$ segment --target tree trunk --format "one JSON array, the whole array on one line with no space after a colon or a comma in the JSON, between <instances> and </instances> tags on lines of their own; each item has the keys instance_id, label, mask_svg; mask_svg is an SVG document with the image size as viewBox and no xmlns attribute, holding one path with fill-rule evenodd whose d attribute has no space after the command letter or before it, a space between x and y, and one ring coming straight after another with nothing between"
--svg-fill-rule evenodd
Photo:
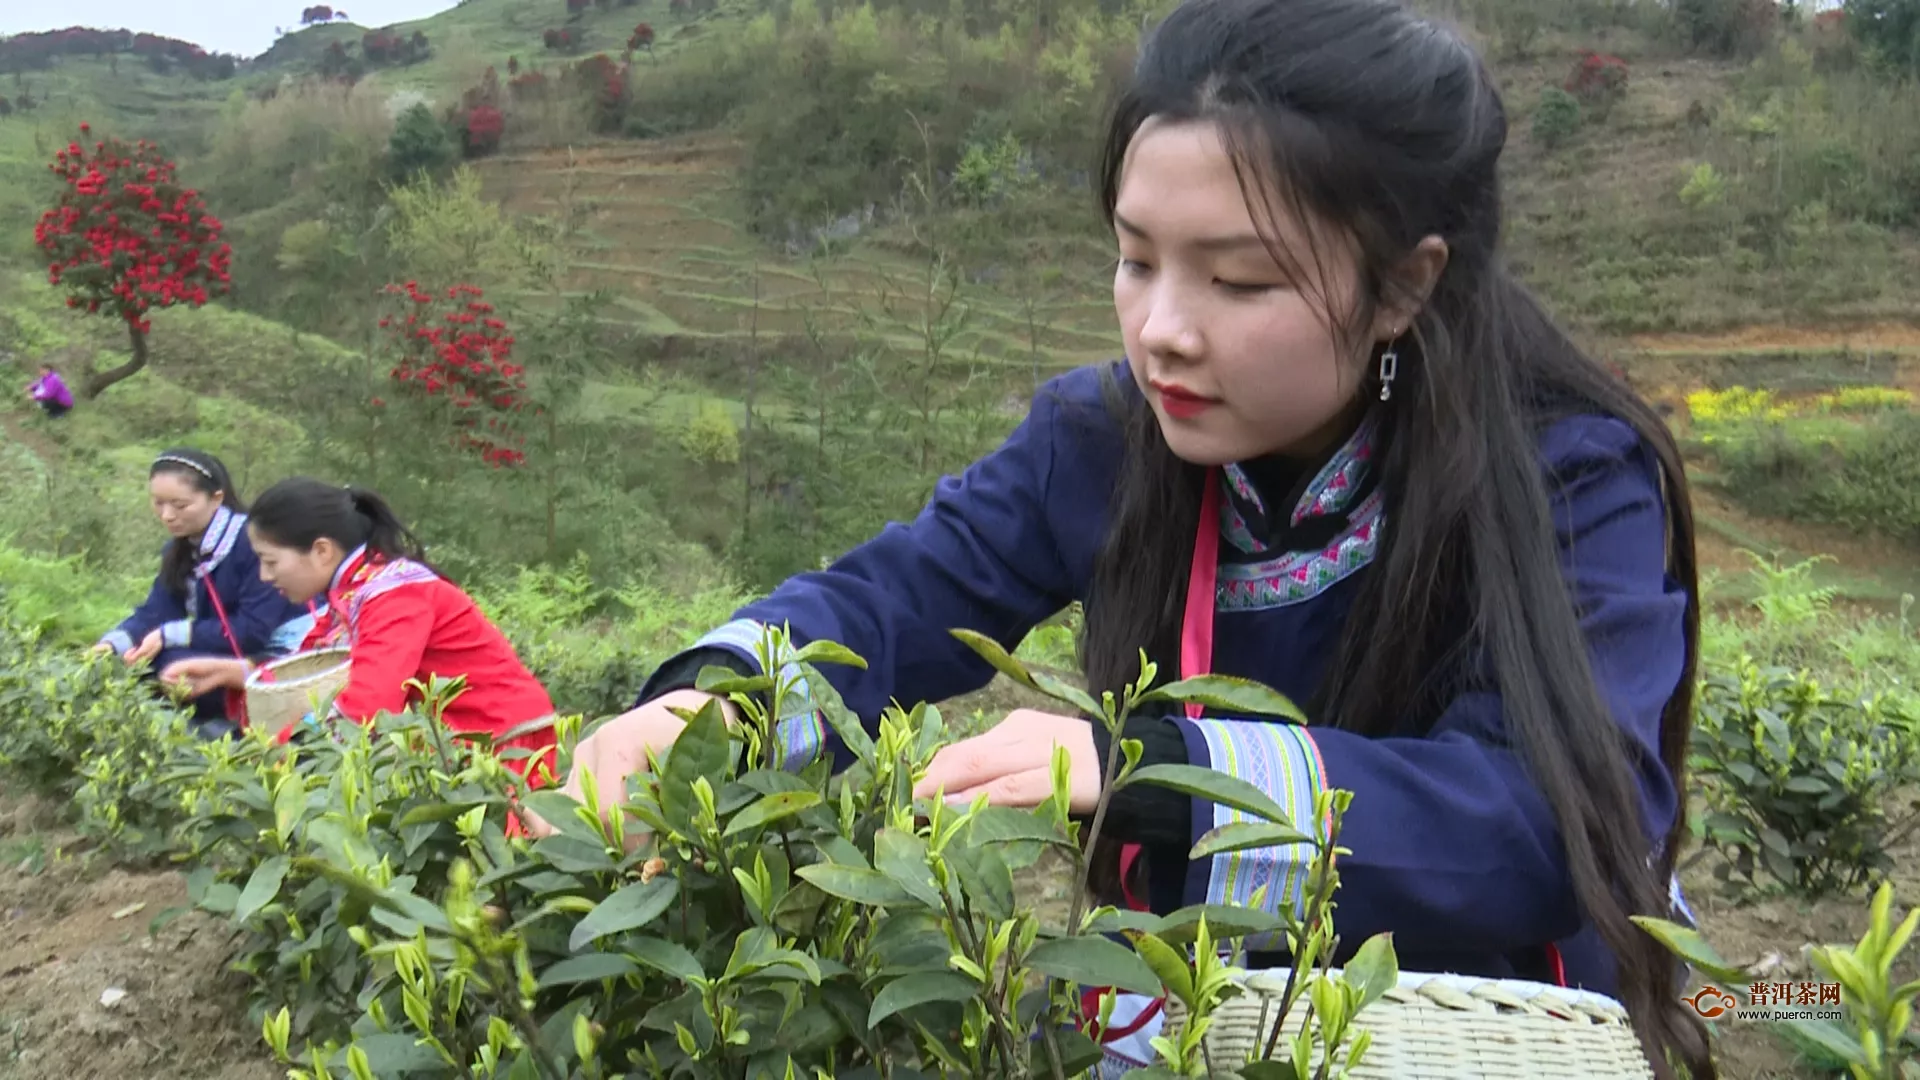
<instances>
[{"instance_id":1,"label":"tree trunk","mask_svg":"<svg viewBox=\"0 0 1920 1080\"><path fill-rule=\"evenodd\" d=\"M127 363L103 372L94 372L89 375L83 387L83 396L89 400L95 399L109 387L132 376L145 368L148 361L146 335L129 323L132 357Z\"/></svg>"}]
</instances>

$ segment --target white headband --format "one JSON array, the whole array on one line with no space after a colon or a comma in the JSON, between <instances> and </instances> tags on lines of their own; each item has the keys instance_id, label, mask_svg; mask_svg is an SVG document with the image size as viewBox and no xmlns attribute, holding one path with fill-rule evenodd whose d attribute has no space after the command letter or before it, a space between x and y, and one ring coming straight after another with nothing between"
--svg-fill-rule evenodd
<instances>
[{"instance_id":1,"label":"white headband","mask_svg":"<svg viewBox=\"0 0 1920 1080\"><path fill-rule=\"evenodd\" d=\"M155 460L154 465L157 466L164 463L178 464L192 469L202 475L210 481L214 481L215 477L208 468L198 463L186 458L174 455L162 455Z\"/></svg>"}]
</instances>

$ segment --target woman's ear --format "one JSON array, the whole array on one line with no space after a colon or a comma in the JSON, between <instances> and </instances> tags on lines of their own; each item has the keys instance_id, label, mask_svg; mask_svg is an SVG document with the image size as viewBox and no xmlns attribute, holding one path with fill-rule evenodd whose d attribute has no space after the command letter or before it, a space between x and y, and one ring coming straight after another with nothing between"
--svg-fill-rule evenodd
<instances>
[{"instance_id":1,"label":"woman's ear","mask_svg":"<svg viewBox=\"0 0 1920 1080\"><path fill-rule=\"evenodd\" d=\"M1391 342L1406 332L1425 305L1447 264L1450 251L1445 241L1437 235L1429 235L1420 241L1393 270L1376 313L1372 330L1373 341Z\"/></svg>"},{"instance_id":2,"label":"woman's ear","mask_svg":"<svg viewBox=\"0 0 1920 1080\"><path fill-rule=\"evenodd\" d=\"M324 566L336 566L343 556L338 544L329 537L322 536L316 539L309 550L309 556L317 563Z\"/></svg>"}]
</instances>

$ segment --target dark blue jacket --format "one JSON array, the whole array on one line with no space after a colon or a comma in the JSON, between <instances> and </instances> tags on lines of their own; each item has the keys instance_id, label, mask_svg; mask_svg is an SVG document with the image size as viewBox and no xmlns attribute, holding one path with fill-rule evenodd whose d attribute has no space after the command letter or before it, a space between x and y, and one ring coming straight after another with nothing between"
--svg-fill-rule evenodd
<instances>
[{"instance_id":1,"label":"dark blue jacket","mask_svg":"<svg viewBox=\"0 0 1920 1080\"><path fill-rule=\"evenodd\" d=\"M247 536L247 515L220 507L202 537L199 560L186 597L178 596L157 577L146 600L125 620L100 640L123 652L135 646L156 628L163 633L163 660L155 659L156 671L172 660L187 655L234 656L234 645L230 643L208 592L216 589L239 649L250 658L285 650L282 643L275 643L276 630L309 617L305 608L293 604L260 578L260 564Z\"/></svg>"},{"instance_id":2,"label":"dark blue jacket","mask_svg":"<svg viewBox=\"0 0 1920 1080\"><path fill-rule=\"evenodd\" d=\"M1331 786L1354 792L1343 829L1336 925L1348 950L1380 931L1393 931L1403 969L1543 979L1555 968L1546 946L1556 942L1568 984L1613 994L1613 962L1579 909L1554 816L1509 741L1497 686L1461 693L1436 716L1409 718L1391 738L1227 716L1175 720L1189 761L1238 776L1266 790L1303 825L1311 820L1315 794ZM849 707L871 725L889 702L939 701L984 687L994 672L948 630L973 628L1011 649L1037 624L1086 594L1123 454L1120 432L1101 407L1101 368L1082 368L1055 379L1038 394L1030 414L1001 447L940 485L912 524L893 523L824 570L797 575L695 644L753 665L761 626L789 624L796 644L828 638L866 659L866 670L831 664L821 669ZM1655 457L1626 423L1601 416L1574 416L1546 427L1539 447L1567 582L1581 615L1596 678L1634 757L1643 821L1619 823L1663 838L1676 811L1675 789L1658 751L1662 710L1682 678L1686 593L1666 572L1664 507ZM1300 703L1314 698L1386 521L1372 479L1369 422L1301 490L1291 521L1333 517L1331 529L1302 551L1265 551L1246 529L1260 502L1243 469L1228 468L1212 669L1266 683ZM1240 816L1207 800L1193 799L1188 844L1153 857L1155 910L1202 902L1244 904L1263 886L1266 906L1302 903L1305 846L1237 852L1189 863L1185 851L1206 831ZM805 703L797 702L780 729L789 765L825 752L850 760ZM1123 362L1110 368L1123 388L1133 386ZM657 674L642 699L666 689Z\"/></svg>"}]
</instances>

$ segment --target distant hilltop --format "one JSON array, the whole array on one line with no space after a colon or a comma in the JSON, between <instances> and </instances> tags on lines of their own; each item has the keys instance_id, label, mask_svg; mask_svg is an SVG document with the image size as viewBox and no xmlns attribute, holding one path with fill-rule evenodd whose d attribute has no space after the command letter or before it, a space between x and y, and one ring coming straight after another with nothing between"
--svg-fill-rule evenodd
<instances>
[{"instance_id":1,"label":"distant hilltop","mask_svg":"<svg viewBox=\"0 0 1920 1080\"><path fill-rule=\"evenodd\" d=\"M242 59L231 54L209 52L195 43L154 34L123 29L108 30L80 27L72 27L58 30L21 33L0 39L0 73L46 70L68 55L101 58L123 55L139 56L158 72L178 71L205 79L226 79L236 74Z\"/></svg>"}]
</instances>

